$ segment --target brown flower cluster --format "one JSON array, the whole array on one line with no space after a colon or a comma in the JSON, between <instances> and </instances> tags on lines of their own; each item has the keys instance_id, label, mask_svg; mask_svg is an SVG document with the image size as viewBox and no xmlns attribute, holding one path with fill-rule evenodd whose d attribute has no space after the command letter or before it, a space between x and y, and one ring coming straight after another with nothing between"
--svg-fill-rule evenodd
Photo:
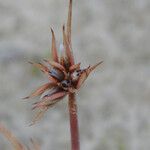
<instances>
[{"instance_id":1,"label":"brown flower cluster","mask_svg":"<svg viewBox=\"0 0 150 150\"><path fill-rule=\"evenodd\" d=\"M96 67L102 63L102 61L93 66L88 66L87 68L81 69L80 67L80 63L76 63L75 64L72 50L71 37L71 29L72 9L72 0L70 0L68 18L67 24L67 28L66 29L64 24L62 29L63 35L63 51L62 49L60 56L58 53L56 45L55 35L53 29L51 29L52 35L52 45L51 49L52 53L52 61L44 59L44 64L40 63L37 63L29 62L33 65L41 70L48 77L49 81L49 82L45 84L40 87L34 92L28 96L23 99L26 99L32 98L36 96L42 95L40 101L33 104L33 109L38 109L40 110L35 119L33 122L37 121L43 114L46 110L61 100L67 95L70 93L75 93L81 86L89 75Z\"/></svg>"}]
</instances>

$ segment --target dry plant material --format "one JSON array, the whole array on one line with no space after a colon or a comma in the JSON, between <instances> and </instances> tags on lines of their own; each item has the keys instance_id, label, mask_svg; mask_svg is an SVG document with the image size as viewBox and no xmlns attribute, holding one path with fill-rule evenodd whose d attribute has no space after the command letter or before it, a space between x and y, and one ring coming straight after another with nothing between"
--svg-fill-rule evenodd
<instances>
[{"instance_id":1,"label":"dry plant material","mask_svg":"<svg viewBox=\"0 0 150 150\"><path fill-rule=\"evenodd\" d=\"M59 58L58 52L56 47L55 36L53 29L51 29L52 35L52 49L51 47L53 61L52 59L52 61L44 59L43 60L46 64L30 62L29 63L38 68L48 77L49 81L49 82L41 86L28 96L23 99L27 99L42 95L41 99L39 102L33 103L33 109L37 109L44 110L44 112L49 108L59 101L63 99L66 95L73 94L78 90L87 78L92 71L99 65L103 62L102 61L93 66L89 66L86 68L81 69L80 66L81 63L74 63L74 59L72 50L71 45L71 28L72 4L72 0L70 0L69 10L68 17L67 26L67 30L63 24L63 45L64 49L63 53ZM43 93L45 93L46 92L45 96Z\"/></svg>"},{"instance_id":2,"label":"dry plant material","mask_svg":"<svg viewBox=\"0 0 150 150\"><path fill-rule=\"evenodd\" d=\"M32 147L34 148L25 147L12 133L1 124L0 125L0 133L4 135L9 142L11 143L14 149L15 150L40 150L40 148L39 144L32 140L33 139L30 140L32 144Z\"/></svg>"},{"instance_id":3,"label":"dry plant material","mask_svg":"<svg viewBox=\"0 0 150 150\"><path fill-rule=\"evenodd\" d=\"M46 75L49 80L49 82L43 85L36 90L28 96L23 99L27 99L32 98L36 96L42 95L40 101L37 102L33 104L33 109L38 109L39 111L34 119L32 124L33 124L40 119L47 110L68 95L68 103L70 118L70 128L71 134L72 150L78 150L80 149L79 144L78 121L77 116L77 107L76 102L75 93L81 86L93 70L102 63L102 61L92 66L89 66L85 68L81 68L80 65L80 61L79 63L75 63L72 49L71 36L72 14L72 0L70 0L69 3L69 10L68 15L67 26L63 25L62 29L63 41L63 49L60 55L59 56L58 51L56 45L55 35L53 30L51 27L52 39L52 46L51 48L53 61L44 59L44 63L36 63L30 62L32 65L38 68Z\"/></svg>"}]
</instances>

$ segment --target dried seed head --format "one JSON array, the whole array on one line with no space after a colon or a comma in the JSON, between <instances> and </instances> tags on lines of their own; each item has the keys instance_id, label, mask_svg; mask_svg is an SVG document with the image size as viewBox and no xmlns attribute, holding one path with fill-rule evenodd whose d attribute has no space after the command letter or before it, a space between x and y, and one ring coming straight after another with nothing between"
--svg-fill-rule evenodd
<instances>
[{"instance_id":1,"label":"dried seed head","mask_svg":"<svg viewBox=\"0 0 150 150\"><path fill-rule=\"evenodd\" d=\"M71 37L72 11L72 0L69 0L70 3L69 6L68 18L66 27L66 29L64 24L62 29L63 35L63 44L60 45L60 56L59 58L58 53L56 45L55 35L53 29L51 29L52 37L52 44L51 48L53 61L45 60L44 58L44 62L45 62L51 66L50 68L40 63L30 63L32 64L40 69L43 73L47 75L49 80L51 80L46 84L37 89L36 91L27 97L25 98L32 98L30 97L38 96L42 94L41 101L34 103L33 109L37 108L41 110L39 114L37 116L35 120L37 121L40 117L48 108L52 106L59 101L69 93L73 93L80 88L89 75L96 67L102 63L102 62L99 63L91 67L90 66L84 69L80 69L80 63L75 64L72 49ZM50 90L48 89L52 88L51 92L49 91L48 94L45 94L45 91Z\"/></svg>"}]
</instances>

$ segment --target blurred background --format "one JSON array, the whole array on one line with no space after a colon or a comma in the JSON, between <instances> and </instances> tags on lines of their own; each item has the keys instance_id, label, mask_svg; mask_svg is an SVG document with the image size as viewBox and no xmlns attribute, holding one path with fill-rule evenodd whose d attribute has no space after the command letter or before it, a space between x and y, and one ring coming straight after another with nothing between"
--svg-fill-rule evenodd
<instances>
[{"instance_id":1,"label":"blurred background","mask_svg":"<svg viewBox=\"0 0 150 150\"><path fill-rule=\"evenodd\" d=\"M96 70L88 79L77 95L79 117L81 150L150 150L150 47L150 0L94 0L90 1L84 0L74 0L73 7L73 48L76 58L76 62L81 61L84 67L102 60L104 61L103 65ZM47 81L46 77L41 74L41 72L26 62L33 61L39 62L44 58L50 58L51 37L50 30L50 25L54 30L56 34L58 48L62 41L62 25L66 22L68 6L68 0L5 0L0 0L0 96L0 122L15 134L25 145L29 145L30 137L39 142L42 150L70 150L70 141L69 124L67 104L67 98L57 104L46 113L43 119L39 121L36 125L29 127L34 114L31 110L31 104L39 99L37 98L27 101L20 99ZM11 149L11 145L4 137L0 135L0 150L6 150Z\"/></svg>"}]
</instances>

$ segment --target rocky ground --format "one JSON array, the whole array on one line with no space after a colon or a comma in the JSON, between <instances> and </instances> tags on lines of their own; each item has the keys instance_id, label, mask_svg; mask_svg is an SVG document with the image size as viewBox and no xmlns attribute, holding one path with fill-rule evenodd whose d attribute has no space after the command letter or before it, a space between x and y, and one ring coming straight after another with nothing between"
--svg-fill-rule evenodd
<instances>
[{"instance_id":1,"label":"rocky ground","mask_svg":"<svg viewBox=\"0 0 150 150\"><path fill-rule=\"evenodd\" d=\"M78 94L79 119L81 139L81 150L149 150L150 148L150 50L150 0L94 0L90 1L84 0L74 0L73 25L73 45L74 53L77 61L82 61L84 66L95 63L100 60L104 60L103 66L99 68L88 79L86 83ZM37 70L27 63L28 60L32 60L39 61L43 58L50 58L50 52L49 50L51 37L49 27L53 27L56 33L58 46L62 41L62 34L61 32L62 24L66 21L67 13L68 0L4 0L0 0L0 98L0 121L8 128L26 145L31 137L37 140L40 144L43 150L70 150L70 139L67 103L66 99L58 104L48 112L40 122L33 126L29 127L32 117L34 113L30 110L32 102L35 102L37 99L27 102L20 99L27 95L37 87L46 81L45 77ZM11 149L7 140L0 136L0 150L6 150Z\"/></svg>"}]
</instances>

